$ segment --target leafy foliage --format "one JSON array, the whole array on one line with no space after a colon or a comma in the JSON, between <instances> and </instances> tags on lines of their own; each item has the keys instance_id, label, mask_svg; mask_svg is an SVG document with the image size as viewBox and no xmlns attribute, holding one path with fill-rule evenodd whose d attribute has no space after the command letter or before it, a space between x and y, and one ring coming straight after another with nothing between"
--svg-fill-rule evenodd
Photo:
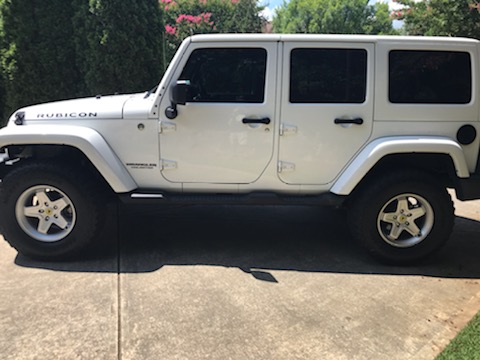
<instances>
[{"instance_id":1,"label":"leafy foliage","mask_svg":"<svg viewBox=\"0 0 480 360\"><path fill-rule=\"evenodd\" d=\"M8 116L8 114L6 114L5 107L5 99L6 95L5 86L5 82L3 78L3 74L4 73L0 72L0 124L2 123L2 119Z\"/></svg>"},{"instance_id":2,"label":"leafy foliage","mask_svg":"<svg viewBox=\"0 0 480 360\"><path fill-rule=\"evenodd\" d=\"M31 104L105 92L130 92L142 90L157 83L163 70L162 46L163 42L163 28L161 14L157 0L132 0L127 2L119 0L74 0L70 1L58 0L45 0L33 2L29 0L0 0L0 68L2 76L0 80L0 106L5 103L4 117L17 108Z\"/></svg>"},{"instance_id":3,"label":"leafy foliage","mask_svg":"<svg viewBox=\"0 0 480 360\"><path fill-rule=\"evenodd\" d=\"M4 49L4 47L2 43L2 39L4 38L3 33L3 20L1 16L0 17L0 125L2 122L1 118L2 119L6 117L5 110L5 96L6 98L5 85L4 74L2 70L2 66L1 59L2 49ZM0 0L0 10L2 9L3 5L3 0Z\"/></svg>"},{"instance_id":4,"label":"leafy foliage","mask_svg":"<svg viewBox=\"0 0 480 360\"><path fill-rule=\"evenodd\" d=\"M288 3L284 2L282 6L276 11L276 15L273 20L274 31L282 33L318 33L329 34L333 33L342 34L391 34L395 33L392 26L392 21L388 9L388 5L383 3L378 3L374 6L368 5L368 1L362 0L292 0Z\"/></svg>"},{"instance_id":5,"label":"leafy foliage","mask_svg":"<svg viewBox=\"0 0 480 360\"><path fill-rule=\"evenodd\" d=\"M160 0L160 4L164 11L166 38L166 54L167 60L171 58L182 41L188 36L201 33L259 33L265 20L260 17L259 13L261 8L257 6L257 0Z\"/></svg>"},{"instance_id":6,"label":"leafy foliage","mask_svg":"<svg viewBox=\"0 0 480 360\"><path fill-rule=\"evenodd\" d=\"M4 110L5 92L5 86L3 76L3 75L0 71L0 116L4 116Z\"/></svg>"},{"instance_id":7,"label":"leafy foliage","mask_svg":"<svg viewBox=\"0 0 480 360\"><path fill-rule=\"evenodd\" d=\"M163 70L163 58L162 53L163 33L160 10L156 0L90 0L88 4L81 0L77 0L77 12L74 20L76 35L76 51L79 57L81 72L84 77L86 86L86 92L90 94L101 93L142 91L158 82Z\"/></svg>"},{"instance_id":8,"label":"leafy foliage","mask_svg":"<svg viewBox=\"0 0 480 360\"><path fill-rule=\"evenodd\" d=\"M75 96L77 92L77 85L80 80L78 71L73 60L75 56L74 46L71 41L73 34L73 28L70 20L74 10L70 2L59 0L51 0L39 2L34 2L27 0L5 0L0 3L0 13L2 20L1 45L0 56L5 85L5 114L22 106L54 99L62 99Z\"/></svg>"},{"instance_id":9,"label":"leafy foliage","mask_svg":"<svg viewBox=\"0 0 480 360\"><path fill-rule=\"evenodd\" d=\"M420 1L404 0L397 0L398 3L404 5L404 9L393 13L397 18L405 21L405 32L410 35L426 35L431 36L435 35L450 36L465 36L480 39L480 2L471 0L424 0Z\"/></svg>"}]
</instances>

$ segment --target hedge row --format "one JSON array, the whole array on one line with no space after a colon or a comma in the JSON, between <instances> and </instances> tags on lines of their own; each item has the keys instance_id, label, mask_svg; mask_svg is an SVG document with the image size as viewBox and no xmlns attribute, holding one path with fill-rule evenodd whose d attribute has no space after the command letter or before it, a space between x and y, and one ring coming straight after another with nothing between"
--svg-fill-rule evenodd
<instances>
[{"instance_id":1,"label":"hedge row","mask_svg":"<svg viewBox=\"0 0 480 360\"><path fill-rule=\"evenodd\" d=\"M40 1L22 0L0 0L0 116L0 123L4 123L11 112L20 107L42 102L114 92L122 93L140 91L153 87L158 81L164 69L163 59L164 29L158 0L70 0L44 0Z\"/></svg>"}]
</instances>

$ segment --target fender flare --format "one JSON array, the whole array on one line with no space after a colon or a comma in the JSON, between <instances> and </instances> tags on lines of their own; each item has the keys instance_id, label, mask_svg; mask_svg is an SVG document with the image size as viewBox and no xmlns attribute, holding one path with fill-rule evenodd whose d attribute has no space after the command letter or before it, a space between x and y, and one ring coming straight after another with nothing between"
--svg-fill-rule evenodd
<instances>
[{"instance_id":1,"label":"fender flare","mask_svg":"<svg viewBox=\"0 0 480 360\"><path fill-rule=\"evenodd\" d=\"M339 177L334 183L330 191L335 194L340 195L349 195L357 185L372 168L385 156L395 154L421 153L442 154L446 154L450 156L453 162L458 178L468 178L470 175L463 151L462 147L452 139L443 137L430 137L406 136L404 137L399 137L379 138L371 142L359 152L352 162L346 167Z\"/></svg>"},{"instance_id":2,"label":"fender flare","mask_svg":"<svg viewBox=\"0 0 480 360\"><path fill-rule=\"evenodd\" d=\"M0 130L0 148L7 147L11 145L67 145L78 149L88 158L116 193L128 192L133 190L138 187L133 179L114 152L103 137L95 130L84 126L68 125L25 125L23 126L8 126Z\"/></svg>"}]
</instances>

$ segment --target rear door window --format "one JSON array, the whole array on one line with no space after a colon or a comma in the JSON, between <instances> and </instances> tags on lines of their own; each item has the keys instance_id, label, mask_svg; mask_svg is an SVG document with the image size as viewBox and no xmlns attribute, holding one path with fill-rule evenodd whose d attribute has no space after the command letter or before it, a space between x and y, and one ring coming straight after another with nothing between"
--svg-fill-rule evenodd
<instances>
[{"instance_id":1,"label":"rear door window","mask_svg":"<svg viewBox=\"0 0 480 360\"><path fill-rule=\"evenodd\" d=\"M364 103L366 95L367 61L367 51L363 49L311 48L296 48L291 51L290 88L289 99L291 103Z\"/></svg>"}]
</instances>

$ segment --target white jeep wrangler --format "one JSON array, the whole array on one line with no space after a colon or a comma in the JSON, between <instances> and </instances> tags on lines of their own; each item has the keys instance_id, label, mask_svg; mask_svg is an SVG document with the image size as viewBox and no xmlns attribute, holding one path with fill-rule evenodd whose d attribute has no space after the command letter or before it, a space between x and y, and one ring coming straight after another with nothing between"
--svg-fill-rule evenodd
<instances>
[{"instance_id":1,"label":"white jeep wrangler","mask_svg":"<svg viewBox=\"0 0 480 360\"><path fill-rule=\"evenodd\" d=\"M454 188L459 200L480 199L479 122L480 42L471 39L439 38L302 35L200 35L188 38L182 44L157 88L142 94L105 96L44 104L18 109L0 132L1 230L6 240L21 253L32 258L49 259L62 258L76 254L97 238L106 216L105 194L114 194L127 201L166 204L234 204L343 205L347 211L346 225L371 254L384 261L402 263L418 260L434 252L448 239L453 226L454 209L446 187Z\"/></svg>"}]
</instances>

